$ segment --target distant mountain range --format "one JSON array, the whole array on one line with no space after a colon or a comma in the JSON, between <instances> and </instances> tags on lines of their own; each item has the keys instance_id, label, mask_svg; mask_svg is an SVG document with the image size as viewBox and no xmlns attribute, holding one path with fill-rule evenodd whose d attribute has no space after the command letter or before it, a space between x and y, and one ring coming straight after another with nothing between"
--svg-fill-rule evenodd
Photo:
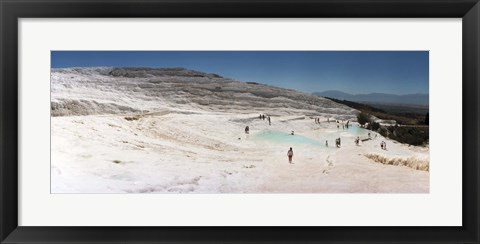
<instances>
[{"instance_id":1,"label":"distant mountain range","mask_svg":"<svg viewBox=\"0 0 480 244\"><path fill-rule=\"evenodd\" d=\"M410 105L429 106L429 94L414 94L400 95L381 93L360 94L354 95L340 91L334 90L330 90L328 91L319 92L315 92L312 94L317 96L334 98L340 100L345 100L364 103L375 104L380 104L403 105Z\"/></svg>"}]
</instances>

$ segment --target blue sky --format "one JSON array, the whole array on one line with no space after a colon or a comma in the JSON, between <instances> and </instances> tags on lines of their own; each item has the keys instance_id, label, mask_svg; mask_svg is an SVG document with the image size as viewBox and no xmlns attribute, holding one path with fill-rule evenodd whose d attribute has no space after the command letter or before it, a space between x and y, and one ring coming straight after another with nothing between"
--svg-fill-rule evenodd
<instances>
[{"instance_id":1,"label":"blue sky","mask_svg":"<svg viewBox=\"0 0 480 244\"><path fill-rule=\"evenodd\" d=\"M429 51L51 51L51 62L52 68L108 66L119 67L181 67L209 73L215 73L230 78L242 81L252 81L286 88L290 88L310 93L319 91L338 90L353 94L371 93L373 92L399 94L428 93L429 67Z\"/></svg>"}]
</instances>

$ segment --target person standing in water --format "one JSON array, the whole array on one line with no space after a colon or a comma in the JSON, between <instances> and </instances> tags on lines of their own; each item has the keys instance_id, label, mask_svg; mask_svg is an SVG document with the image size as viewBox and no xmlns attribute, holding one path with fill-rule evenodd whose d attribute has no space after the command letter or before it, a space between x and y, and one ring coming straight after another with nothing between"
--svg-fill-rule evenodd
<instances>
[{"instance_id":1,"label":"person standing in water","mask_svg":"<svg viewBox=\"0 0 480 244\"><path fill-rule=\"evenodd\" d=\"M291 146L289 150L287 153L288 159L289 159L289 163L291 163L292 165L293 151Z\"/></svg>"}]
</instances>

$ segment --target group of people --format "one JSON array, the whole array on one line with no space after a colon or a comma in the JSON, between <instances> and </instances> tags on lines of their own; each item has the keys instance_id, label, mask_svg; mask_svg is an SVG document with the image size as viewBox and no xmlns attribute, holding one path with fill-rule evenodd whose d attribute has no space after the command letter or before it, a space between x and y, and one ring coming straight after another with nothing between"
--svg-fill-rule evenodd
<instances>
[{"instance_id":1,"label":"group of people","mask_svg":"<svg viewBox=\"0 0 480 244\"><path fill-rule=\"evenodd\" d=\"M265 116L264 114L260 114L259 117L260 119L265 120L265 118L266 118L270 126L271 124L271 120L270 116Z\"/></svg>"},{"instance_id":2,"label":"group of people","mask_svg":"<svg viewBox=\"0 0 480 244\"><path fill-rule=\"evenodd\" d=\"M348 119L346 123L345 124L343 120L342 119L342 129L349 128L349 121ZM340 123L340 121L339 120L335 121L337 122L337 129L339 129Z\"/></svg>"},{"instance_id":3,"label":"group of people","mask_svg":"<svg viewBox=\"0 0 480 244\"><path fill-rule=\"evenodd\" d=\"M293 155L293 150L291 146L287 153L289 163L294 164L292 163ZM270 116L264 116L266 115L260 113L259 118L263 120L267 119L267 120L271 126L271 120ZM341 148L341 139L340 137L336 139L335 140L335 144L337 148ZM386 142L382 140L381 144L381 148L386 151ZM360 142L360 138L358 136L355 140L355 144L358 146ZM347 127L347 129L349 125L349 121L347 121L345 125L342 120L342 124L343 128ZM249 126L245 126L245 133L249 135ZM316 123L320 124L320 118L315 118L315 123ZM339 128L340 121L336 120L337 124L337 128ZM328 147L328 140L326 140L325 143L326 147ZM371 134L369 132L367 137L371 138ZM291 131L290 135L294 135L294 131ZM329 118L327 120L329 123ZM375 137L377 136L375 133Z\"/></svg>"},{"instance_id":4,"label":"group of people","mask_svg":"<svg viewBox=\"0 0 480 244\"><path fill-rule=\"evenodd\" d=\"M288 162L294 164L292 163L293 155L293 150L291 146L287 153L288 159L290 161ZM341 145L341 139L340 137L335 140L336 142L336 146L339 148ZM386 143L387 142L383 141L381 143L381 148L384 150L386 150ZM360 139L357 135L357 138L355 139L355 143L358 147L360 140ZM328 148L328 140L326 140L326 145ZM292 130L292 134L293 136L293 132Z\"/></svg>"}]
</instances>

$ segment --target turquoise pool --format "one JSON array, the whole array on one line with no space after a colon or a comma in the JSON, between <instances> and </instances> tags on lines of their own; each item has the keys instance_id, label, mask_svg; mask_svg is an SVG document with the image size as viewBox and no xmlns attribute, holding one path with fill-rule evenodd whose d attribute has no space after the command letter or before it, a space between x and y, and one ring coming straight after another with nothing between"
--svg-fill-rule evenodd
<instances>
[{"instance_id":1,"label":"turquoise pool","mask_svg":"<svg viewBox=\"0 0 480 244\"><path fill-rule=\"evenodd\" d=\"M362 128L356 125L352 125L354 126L351 126L347 129L346 129L342 131L347 132L354 135L354 136L367 137L369 132L373 135L372 131Z\"/></svg>"},{"instance_id":2,"label":"turquoise pool","mask_svg":"<svg viewBox=\"0 0 480 244\"><path fill-rule=\"evenodd\" d=\"M300 135L294 134L296 135L292 135L288 133L278 131L268 130L267 131L263 131L255 134L253 138L255 140L269 142L273 142L289 144L298 144L318 146L325 146L324 141L322 144L321 142L311 138Z\"/></svg>"}]
</instances>

